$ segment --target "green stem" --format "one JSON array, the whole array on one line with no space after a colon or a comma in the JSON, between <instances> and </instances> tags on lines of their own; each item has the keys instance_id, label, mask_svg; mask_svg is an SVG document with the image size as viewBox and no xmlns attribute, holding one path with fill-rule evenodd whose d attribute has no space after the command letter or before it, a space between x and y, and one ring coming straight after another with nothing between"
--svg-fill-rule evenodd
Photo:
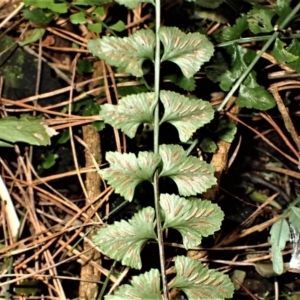
<instances>
[{"instance_id":1,"label":"green stem","mask_svg":"<svg viewBox=\"0 0 300 300\"><path fill-rule=\"evenodd\" d=\"M242 38L225 42L220 44L216 45L216 47L226 47L235 44L242 44L254 42L260 41L264 41L268 40L273 36L271 35L264 35L266 36L262 36L252 37ZM280 36L280 39L294 39L300 38L300 34L292 34L288 36Z\"/></svg>"},{"instance_id":2,"label":"green stem","mask_svg":"<svg viewBox=\"0 0 300 300\"><path fill-rule=\"evenodd\" d=\"M254 59L247 68L242 75L235 83L218 108L217 111L221 111L225 106L228 102L231 97L239 87L241 84L245 79L249 73L250 73L254 66L263 54L279 35L279 31L275 31ZM293 10L283 21L279 26L279 29L283 29L290 21L297 12L299 11L300 7L300 3L296 5L296 6Z\"/></svg>"},{"instance_id":3,"label":"green stem","mask_svg":"<svg viewBox=\"0 0 300 300\"><path fill-rule=\"evenodd\" d=\"M155 69L154 88L154 92L157 103L154 114L154 152L159 154L159 105L160 79L160 44L159 33L161 18L161 0L155 0L155 9L156 15L155 19L156 25L155 29L156 37L155 60L155 64L154 65ZM157 237L159 252L163 290L164 299L169 300L168 291L165 263L164 247L162 230L161 217L159 195L159 177L158 170L156 170L153 180L154 194L154 198L156 215Z\"/></svg>"}]
</instances>

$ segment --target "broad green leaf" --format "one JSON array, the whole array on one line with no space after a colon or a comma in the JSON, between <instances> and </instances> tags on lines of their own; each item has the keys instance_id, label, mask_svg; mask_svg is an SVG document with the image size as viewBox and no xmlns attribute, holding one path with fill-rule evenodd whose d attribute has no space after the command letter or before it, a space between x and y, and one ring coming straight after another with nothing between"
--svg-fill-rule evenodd
<instances>
[{"instance_id":1,"label":"broad green leaf","mask_svg":"<svg viewBox=\"0 0 300 300\"><path fill-rule=\"evenodd\" d=\"M106 160L110 163L110 167L102 170L100 170L100 175L116 190L114 191L122 196L130 202L133 198L135 188L140 182L145 181L151 181L154 173L158 165L161 161L159 155L152 152L139 152L138 157L136 157L134 153L129 153L107 152L106 156Z\"/></svg>"},{"instance_id":2,"label":"broad green leaf","mask_svg":"<svg viewBox=\"0 0 300 300\"><path fill-rule=\"evenodd\" d=\"M272 108L276 105L275 101L273 97L264 87L260 86L257 84L249 85L241 84L238 98L236 102L236 104L240 106L240 107L253 108L261 110L267 110Z\"/></svg>"},{"instance_id":3,"label":"broad green leaf","mask_svg":"<svg viewBox=\"0 0 300 300\"><path fill-rule=\"evenodd\" d=\"M160 99L164 106L164 114L162 118L160 123L166 122L170 123L176 127L178 131L180 140L183 142L187 142L192 136L195 131L199 128L210 122L213 118L214 114L214 110L208 102L198 99L191 99L174 92L168 91L160 91Z\"/></svg>"},{"instance_id":4,"label":"broad green leaf","mask_svg":"<svg viewBox=\"0 0 300 300\"><path fill-rule=\"evenodd\" d=\"M272 260L274 271L278 274L282 274L284 269L283 261L281 252L285 247L287 241L289 241L290 237L290 231L288 223L285 218L281 218L281 219L274 223L272 226L270 231L271 239L270 238L272 256Z\"/></svg>"},{"instance_id":5,"label":"broad green leaf","mask_svg":"<svg viewBox=\"0 0 300 300\"><path fill-rule=\"evenodd\" d=\"M102 31L102 23L94 23L92 24L88 24L87 26L90 31L97 33L101 33Z\"/></svg>"},{"instance_id":6,"label":"broad green leaf","mask_svg":"<svg viewBox=\"0 0 300 300\"><path fill-rule=\"evenodd\" d=\"M291 0L277 0L276 3L276 12L279 17L277 21L276 20L276 24L281 25L281 24L286 17L290 14L292 10L290 6L290 4Z\"/></svg>"},{"instance_id":7,"label":"broad green leaf","mask_svg":"<svg viewBox=\"0 0 300 300\"><path fill-rule=\"evenodd\" d=\"M44 28L35 28L27 38L23 41L21 43L22 46L39 41L40 37L41 39L45 33L46 29Z\"/></svg>"},{"instance_id":8,"label":"broad green leaf","mask_svg":"<svg viewBox=\"0 0 300 300\"><path fill-rule=\"evenodd\" d=\"M276 60L280 62L286 63L287 62L292 62L298 59L299 59L299 55L295 55L289 52L285 49L284 48L286 45L287 44L281 41L281 40L277 38L275 42L273 50L272 49L271 53Z\"/></svg>"},{"instance_id":9,"label":"broad green leaf","mask_svg":"<svg viewBox=\"0 0 300 300\"><path fill-rule=\"evenodd\" d=\"M215 142L209 137L204 137L200 144L200 148L205 152L210 153L214 153L217 149L218 148Z\"/></svg>"},{"instance_id":10,"label":"broad green leaf","mask_svg":"<svg viewBox=\"0 0 300 300\"><path fill-rule=\"evenodd\" d=\"M300 208L293 206L290 209L290 216L289 220L298 232L300 232Z\"/></svg>"},{"instance_id":11,"label":"broad green leaf","mask_svg":"<svg viewBox=\"0 0 300 300\"><path fill-rule=\"evenodd\" d=\"M155 40L155 36L152 30L148 29L144 29L138 31L129 37L120 38L116 37L107 37L105 36L101 39L89 40L87 46L88 50L95 56L106 61L110 65L123 68L125 72L129 73L135 76L139 77L143 76L143 72L142 65L145 60L149 60L153 61L154 53Z\"/></svg>"},{"instance_id":12,"label":"broad green leaf","mask_svg":"<svg viewBox=\"0 0 300 300\"><path fill-rule=\"evenodd\" d=\"M4 142L0 140L0 147L9 147L10 148L14 147L14 145Z\"/></svg>"},{"instance_id":13,"label":"broad green leaf","mask_svg":"<svg viewBox=\"0 0 300 300\"><path fill-rule=\"evenodd\" d=\"M224 217L224 214L221 209L217 205L210 202L211 201L196 199L187 199L181 198L177 195L161 194L160 200L160 204L163 210L164 216L165 214L163 229L170 228L178 230L182 236L184 247L187 249L199 245L201 242L202 237L206 237L212 234L216 231L220 229L221 223Z\"/></svg>"},{"instance_id":14,"label":"broad green leaf","mask_svg":"<svg viewBox=\"0 0 300 300\"><path fill-rule=\"evenodd\" d=\"M65 13L69 10L68 9L67 3L55 3L54 0L24 0L24 4L31 6L48 9L53 11L54 12L61 13L59 14Z\"/></svg>"},{"instance_id":15,"label":"broad green leaf","mask_svg":"<svg viewBox=\"0 0 300 300\"><path fill-rule=\"evenodd\" d=\"M233 140L237 131L237 127L233 122L223 119L221 120L220 121L217 129L216 132L215 132L219 139L229 143L231 143Z\"/></svg>"},{"instance_id":16,"label":"broad green leaf","mask_svg":"<svg viewBox=\"0 0 300 300\"><path fill-rule=\"evenodd\" d=\"M298 59L292 62L288 63L287 64L297 72L300 73L300 43L297 39L293 39L289 46L288 46L286 50L290 53L296 56L298 56Z\"/></svg>"},{"instance_id":17,"label":"broad green leaf","mask_svg":"<svg viewBox=\"0 0 300 300\"><path fill-rule=\"evenodd\" d=\"M150 3L154 5L155 5L154 0L116 0L116 2L125 6L130 9L134 9L138 7L139 4L144 3Z\"/></svg>"},{"instance_id":18,"label":"broad green leaf","mask_svg":"<svg viewBox=\"0 0 300 300\"><path fill-rule=\"evenodd\" d=\"M95 244L103 253L111 258L121 262L124 265L137 269L141 269L142 265L141 260L140 253L143 246L149 239L156 239L156 235L154 231L154 226L153 222L155 213L153 207L147 207L135 214L128 222L123 220L115 223L99 230L96 235L94 235L92 239Z\"/></svg>"},{"instance_id":19,"label":"broad green leaf","mask_svg":"<svg viewBox=\"0 0 300 300\"><path fill-rule=\"evenodd\" d=\"M100 116L102 117L105 122L117 128L122 130L125 134L131 138L135 136L137 130L140 124L144 123L153 124L153 116L155 107L157 103L153 92L148 93L143 93L126 96L119 101L118 105L105 104L101 106Z\"/></svg>"},{"instance_id":20,"label":"broad green leaf","mask_svg":"<svg viewBox=\"0 0 300 300\"><path fill-rule=\"evenodd\" d=\"M125 30L126 26L123 21L119 20L118 22L108 27L114 30L115 31L120 32L124 30Z\"/></svg>"},{"instance_id":21,"label":"broad green leaf","mask_svg":"<svg viewBox=\"0 0 300 300\"><path fill-rule=\"evenodd\" d=\"M240 38L242 33L246 30L248 29L248 25L247 18L248 17L244 16L242 17L241 17L236 20L236 24L230 27L227 27L223 29L218 30L214 35L218 42L224 42L234 40Z\"/></svg>"},{"instance_id":22,"label":"broad green leaf","mask_svg":"<svg viewBox=\"0 0 300 300\"><path fill-rule=\"evenodd\" d=\"M233 283L229 279L228 275L224 275L223 273L214 271L204 267L200 262L191 258L186 257L182 256L177 256L176 261L175 259L176 276L172 281L169 288L175 288L180 290L185 293L189 300L193 300L197 299L206 300L218 299L219 300L227 298L231 299L233 295L234 289Z\"/></svg>"},{"instance_id":23,"label":"broad green leaf","mask_svg":"<svg viewBox=\"0 0 300 300\"><path fill-rule=\"evenodd\" d=\"M248 12L247 16L249 25L249 29L255 34L261 33L270 32L274 30L273 26L271 22L272 18L275 14L272 10L267 9L258 7L259 6L255 6L253 9Z\"/></svg>"},{"instance_id":24,"label":"broad green leaf","mask_svg":"<svg viewBox=\"0 0 300 300\"><path fill-rule=\"evenodd\" d=\"M52 21L53 15L52 13L47 13L43 10L41 8L37 8L32 10L28 9L25 9L23 12L24 15L27 19L36 24L41 24L46 25Z\"/></svg>"},{"instance_id":25,"label":"broad green leaf","mask_svg":"<svg viewBox=\"0 0 300 300\"><path fill-rule=\"evenodd\" d=\"M210 165L203 161L201 161L197 158L192 156L187 156L184 150L181 146L175 145L161 145L159 150L163 163L163 168L159 176L164 178L164 176L169 177L174 180L178 188L179 194L185 196L189 196L194 195L198 193L202 193L216 183L216 179L214 176L214 168Z\"/></svg>"},{"instance_id":26,"label":"broad green leaf","mask_svg":"<svg viewBox=\"0 0 300 300\"><path fill-rule=\"evenodd\" d=\"M101 16L102 18L105 14L105 10L103 6L98 6L100 7L96 7L93 11L92 14Z\"/></svg>"},{"instance_id":27,"label":"broad green leaf","mask_svg":"<svg viewBox=\"0 0 300 300\"><path fill-rule=\"evenodd\" d=\"M161 61L171 61L178 65L182 72L185 77L189 78L193 76L200 68L203 64L209 60L213 54L214 50L213 44L203 35L199 33L190 33L186 34L181 31L175 27L161 27L159 31L159 37L164 47L164 52Z\"/></svg>"},{"instance_id":28,"label":"broad green leaf","mask_svg":"<svg viewBox=\"0 0 300 300\"><path fill-rule=\"evenodd\" d=\"M248 65L254 58L256 54L253 50L245 49L238 45L235 45L230 48L230 52L232 64L231 68L224 73L220 76L219 75L220 87L225 91L229 91L234 82L241 76L248 66Z\"/></svg>"},{"instance_id":29,"label":"broad green leaf","mask_svg":"<svg viewBox=\"0 0 300 300\"><path fill-rule=\"evenodd\" d=\"M115 291L113 295L105 296L105 300L143 300L141 299L161 300L160 281L160 272L156 269L152 269L148 272L146 272L138 276L133 276L131 280L131 284L126 284L121 286Z\"/></svg>"},{"instance_id":30,"label":"broad green leaf","mask_svg":"<svg viewBox=\"0 0 300 300\"><path fill-rule=\"evenodd\" d=\"M224 2L224 0L213 0L215 1L207 0L186 0L189 2L196 2L196 4L202 6L202 7L211 8L209 9L217 8L218 6Z\"/></svg>"},{"instance_id":31,"label":"broad green leaf","mask_svg":"<svg viewBox=\"0 0 300 300\"><path fill-rule=\"evenodd\" d=\"M70 17L70 22L73 24L85 24L86 22L86 20L84 12L77 12L79 13L72 14Z\"/></svg>"},{"instance_id":32,"label":"broad green leaf","mask_svg":"<svg viewBox=\"0 0 300 300\"><path fill-rule=\"evenodd\" d=\"M57 132L43 123L42 119L26 118L25 117L21 118L10 117L8 118L4 118L0 120L0 139L13 143L18 142L22 142L27 143L33 145L39 145L43 146L50 145L50 137L57 134Z\"/></svg>"}]
</instances>

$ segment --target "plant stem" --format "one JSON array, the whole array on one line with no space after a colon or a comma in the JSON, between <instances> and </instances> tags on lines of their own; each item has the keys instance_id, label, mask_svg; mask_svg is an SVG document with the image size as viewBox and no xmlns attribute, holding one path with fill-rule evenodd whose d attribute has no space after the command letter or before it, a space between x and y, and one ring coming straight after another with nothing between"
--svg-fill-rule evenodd
<instances>
[{"instance_id":1,"label":"plant stem","mask_svg":"<svg viewBox=\"0 0 300 300\"><path fill-rule=\"evenodd\" d=\"M279 31L275 31L271 36L270 38L263 47L248 67L241 76L235 83L218 108L217 111L221 111L227 103L231 97L239 87L244 80L251 71L254 66L258 60L259 60L262 55L274 41L279 35ZM283 21L279 26L279 29L283 29L289 22L292 18L300 9L300 3L296 5L296 6L293 10Z\"/></svg>"},{"instance_id":2,"label":"plant stem","mask_svg":"<svg viewBox=\"0 0 300 300\"><path fill-rule=\"evenodd\" d=\"M159 152L159 105L160 79L160 44L159 33L161 18L161 4L160 0L155 0L155 10L156 14L155 18L156 22L155 30L156 36L155 61L155 65L154 92L157 103L154 114L154 152L157 153ZM160 208L159 193L159 177L158 170L156 170L153 180L154 196L155 207L156 215L156 221L159 252L161 271L162 280L163 288L163 293L165 300L169 300L168 294L168 290L166 274L164 249L162 229Z\"/></svg>"}]
</instances>

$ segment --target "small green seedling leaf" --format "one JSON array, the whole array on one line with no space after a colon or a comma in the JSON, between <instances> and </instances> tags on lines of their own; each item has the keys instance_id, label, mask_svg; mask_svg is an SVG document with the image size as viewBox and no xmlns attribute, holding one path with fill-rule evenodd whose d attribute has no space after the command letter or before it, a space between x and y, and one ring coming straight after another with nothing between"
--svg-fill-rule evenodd
<instances>
[{"instance_id":1,"label":"small green seedling leaf","mask_svg":"<svg viewBox=\"0 0 300 300\"><path fill-rule=\"evenodd\" d=\"M102 23L94 23L92 24L88 24L87 26L90 31L97 33L101 33L102 31Z\"/></svg>"},{"instance_id":2,"label":"small green seedling leaf","mask_svg":"<svg viewBox=\"0 0 300 300\"><path fill-rule=\"evenodd\" d=\"M247 16L249 25L249 29L255 34L270 32L274 30L273 26L271 22L272 19L275 14L273 11L255 6L253 9L248 12Z\"/></svg>"},{"instance_id":3,"label":"small green seedling leaf","mask_svg":"<svg viewBox=\"0 0 300 300\"><path fill-rule=\"evenodd\" d=\"M247 18L248 17L245 16L241 17L236 20L236 24L230 27L227 27L221 30L217 31L214 35L216 39L220 42L224 42L234 40L240 38L242 33L246 30L248 29L248 25Z\"/></svg>"},{"instance_id":4,"label":"small green seedling leaf","mask_svg":"<svg viewBox=\"0 0 300 300\"><path fill-rule=\"evenodd\" d=\"M77 12L79 13L72 14L70 17L70 22L73 24L85 24L86 22L86 20L84 12Z\"/></svg>"},{"instance_id":5,"label":"small green seedling leaf","mask_svg":"<svg viewBox=\"0 0 300 300\"><path fill-rule=\"evenodd\" d=\"M67 12L68 10L68 8L67 3L55 3L55 1L53 0L24 0L24 4L28 5L29 6L39 7L40 8L52 10L54 12L62 14Z\"/></svg>"},{"instance_id":6,"label":"small green seedling leaf","mask_svg":"<svg viewBox=\"0 0 300 300\"><path fill-rule=\"evenodd\" d=\"M38 145L45 146L50 144L50 138L54 135L59 134L56 131L44 124L41 119L27 118L23 117L23 118L8 117L10 118L5 118L0 120L0 139L13 143L18 142L22 142L27 143L33 145Z\"/></svg>"},{"instance_id":7,"label":"small green seedling leaf","mask_svg":"<svg viewBox=\"0 0 300 300\"><path fill-rule=\"evenodd\" d=\"M120 20L118 22L108 27L115 31L119 32L123 32L121 31L125 30L126 26L124 22Z\"/></svg>"},{"instance_id":8,"label":"small green seedling leaf","mask_svg":"<svg viewBox=\"0 0 300 300\"><path fill-rule=\"evenodd\" d=\"M280 62L286 63L287 62L292 62L298 59L299 57L299 55L295 55L289 52L284 48L287 45L279 39L276 39L274 47L271 53L276 60Z\"/></svg>"},{"instance_id":9,"label":"small green seedling leaf","mask_svg":"<svg viewBox=\"0 0 300 300\"><path fill-rule=\"evenodd\" d=\"M130 9L134 9L138 7L139 4L144 3L150 3L154 5L155 5L154 0L116 0L116 2L125 6Z\"/></svg>"},{"instance_id":10,"label":"small green seedling leaf","mask_svg":"<svg viewBox=\"0 0 300 300\"><path fill-rule=\"evenodd\" d=\"M45 160L42 165L43 169L48 169L55 165L56 161L59 156L58 155L53 153L49 153L45 159Z\"/></svg>"},{"instance_id":11,"label":"small green seedling leaf","mask_svg":"<svg viewBox=\"0 0 300 300\"><path fill-rule=\"evenodd\" d=\"M153 124L153 116L155 107L157 103L157 99L155 99L155 94L151 92L149 93L141 93L127 96L121 99L117 105L106 104L101 107L100 116L104 121L112 126L122 130L125 134L131 138L134 137L139 126L143 123Z\"/></svg>"},{"instance_id":12,"label":"small green seedling leaf","mask_svg":"<svg viewBox=\"0 0 300 300\"><path fill-rule=\"evenodd\" d=\"M199 33L190 33L186 34L181 31L175 27L161 27L159 31L159 37L164 47L164 53L162 57L161 61L171 61L178 65L182 72L185 77L189 78L193 76L200 68L203 64L209 60L213 54L214 50L213 44L203 35Z\"/></svg>"},{"instance_id":13,"label":"small green seedling leaf","mask_svg":"<svg viewBox=\"0 0 300 300\"><path fill-rule=\"evenodd\" d=\"M177 86L185 90L186 91L194 91L196 87L196 82L194 77L188 78L184 77L183 75L179 76L174 74L166 76L163 78L169 80Z\"/></svg>"},{"instance_id":14,"label":"small green seedling leaf","mask_svg":"<svg viewBox=\"0 0 300 300\"><path fill-rule=\"evenodd\" d=\"M163 168L159 176L162 177L166 176L174 180L178 188L179 194L185 196L189 196L194 195L198 193L202 193L216 183L216 179L214 175L214 168L210 165L203 161L201 161L197 158L192 156L187 156L184 150L181 146L175 145L161 145L159 150L163 163Z\"/></svg>"},{"instance_id":15,"label":"small green seedling leaf","mask_svg":"<svg viewBox=\"0 0 300 300\"><path fill-rule=\"evenodd\" d=\"M46 29L44 28L35 28L31 33L25 40L20 43L22 46L39 41L40 38L42 38L46 31Z\"/></svg>"},{"instance_id":16,"label":"small green seedling leaf","mask_svg":"<svg viewBox=\"0 0 300 300\"><path fill-rule=\"evenodd\" d=\"M105 300L122 300L124 299L129 300L146 299L157 300L161 300L160 281L160 272L156 269L151 269L150 271L145 273L138 276L133 276L131 280L131 284L126 284L121 286L115 291L113 295L105 296Z\"/></svg>"},{"instance_id":17,"label":"small green seedling leaf","mask_svg":"<svg viewBox=\"0 0 300 300\"><path fill-rule=\"evenodd\" d=\"M297 72L299 73L300 71L300 43L297 39L293 39L289 46L288 46L286 50L290 53L296 56L298 56L298 59L292 62L288 63L287 64Z\"/></svg>"},{"instance_id":18,"label":"small green seedling leaf","mask_svg":"<svg viewBox=\"0 0 300 300\"><path fill-rule=\"evenodd\" d=\"M216 143L209 137L204 137L200 144L200 148L205 152L208 153L215 153L215 152L217 149L218 148Z\"/></svg>"},{"instance_id":19,"label":"small green seedling leaf","mask_svg":"<svg viewBox=\"0 0 300 300\"><path fill-rule=\"evenodd\" d=\"M213 271L206 268L198 261L191 258L186 257L182 256L178 256L175 261L176 276L170 284L170 288L175 288L180 290L184 292L189 300L199 299L204 300L216 299L220 300L226 298L231 299L233 295L234 289L233 283L231 281L228 276L220 272Z\"/></svg>"},{"instance_id":20,"label":"small green seedling leaf","mask_svg":"<svg viewBox=\"0 0 300 300\"><path fill-rule=\"evenodd\" d=\"M53 13L46 13L43 9L39 8L37 8L32 10L28 9L25 9L23 12L24 15L27 19L36 24L39 24L46 25L50 23L53 17Z\"/></svg>"},{"instance_id":21,"label":"small green seedling leaf","mask_svg":"<svg viewBox=\"0 0 300 300\"><path fill-rule=\"evenodd\" d=\"M281 218L281 219L274 223L270 231L271 238L270 240L271 246L272 260L274 271L279 275L283 273L284 269L284 267L282 255L281 251L285 248L286 242L289 241L290 237L290 231L288 223L285 218Z\"/></svg>"},{"instance_id":22,"label":"small green seedling leaf","mask_svg":"<svg viewBox=\"0 0 300 300\"><path fill-rule=\"evenodd\" d=\"M110 2L112 2L112 0L75 0L74 3L74 4L79 5L89 6L98 5L106 4Z\"/></svg>"},{"instance_id":23,"label":"small green seedling leaf","mask_svg":"<svg viewBox=\"0 0 300 300\"><path fill-rule=\"evenodd\" d=\"M216 8L225 1L223 0L213 0L215 1L207 0L196 0L197 5L199 5L203 7L212 9ZM186 0L189 2L195 2L195 0Z\"/></svg>"},{"instance_id":24,"label":"small green seedling leaf","mask_svg":"<svg viewBox=\"0 0 300 300\"><path fill-rule=\"evenodd\" d=\"M100 170L100 174L115 190L115 192L119 194L129 201L132 201L134 193L135 188L140 182L145 181L152 181L154 173L161 160L159 155L152 152L139 152L138 157L136 157L133 153L129 153L107 152L106 157L107 161L110 163L110 167L104 170Z\"/></svg>"},{"instance_id":25,"label":"small green seedling leaf","mask_svg":"<svg viewBox=\"0 0 300 300\"><path fill-rule=\"evenodd\" d=\"M221 120L220 121L218 127L215 133L219 139L229 143L231 143L233 140L237 131L237 127L233 122L223 119Z\"/></svg>"},{"instance_id":26,"label":"small green seedling leaf","mask_svg":"<svg viewBox=\"0 0 300 300\"><path fill-rule=\"evenodd\" d=\"M161 206L165 215L163 229L169 228L173 228L179 231L182 236L184 247L187 249L199 245L201 242L202 237L206 237L212 234L216 231L220 229L221 223L224 217L224 214L218 206L206 200L192 199L187 199L181 198L177 195L161 194L160 201Z\"/></svg>"},{"instance_id":27,"label":"small green seedling leaf","mask_svg":"<svg viewBox=\"0 0 300 300\"><path fill-rule=\"evenodd\" d=\"M153 228L154 228L153 222L155 213L153 207L147 207L135 214L128 222L123 220L115 223L99 230L97 234L92 237L93 241L100 249L103 253L111 258L121 262L124 265L137 269L141 269L142 265L141 260L140 253L143 246L149 239L156 239L156 235Z\"/></svg>"},{"instance_id":28,"label":"small green seedling leaf","mask_svg":"<svg viewBox=\"0 0 300 300\"><path fill-rule=\"evenodd\" d=\"M155 36L152 30L148 29L138 31L129 37L122 38L112 37L106 37L106 36L101 39L90 40L87 45L88 50L95 56L106 61L110 65L123 68L125 72L129 73L135 76L139 77L143 76L143 72L142 65L145 60L149 60L153 61L154 53L155 40Z\"/></svg>"},{"instance_id":29,"label":"small green seedling leaf","mask_svg":"<svg viewBox=\"0 0 300 300\"><path fill-rule=\"evenodd\" d=\"M93 66L91 62L85 59L79 59L77 65L77 73L79 74L88 73L92 73L94 70Z\"/></svg>"},{"instance_id":30,"label":"small green seedling leaf","mask_svg":"<svg viewBox=\"0 0 300 300\"><path fill-rule=\"evenodd\" d=\"M213 119L214 113L213 109L209 103L199 99L191 99L174 92L168 91L160 91L160 98L164 106L165 113L160 123L167 122L173 124L177 128L179 135L180 140L183 142L187 142L192 136L195 131L199 128L208 123Z\"/></svg>"},{"instance_id":31,"label":"small green seedling leaf","mask_svg":"<svg viewBox=\"0 0 300 300\"><path fill-rule=\"evenodd\" d=\"M293 206L290 209L290 216L289 220L298 232L300 232L300 208Z\"/></svg>"}]
</instances>

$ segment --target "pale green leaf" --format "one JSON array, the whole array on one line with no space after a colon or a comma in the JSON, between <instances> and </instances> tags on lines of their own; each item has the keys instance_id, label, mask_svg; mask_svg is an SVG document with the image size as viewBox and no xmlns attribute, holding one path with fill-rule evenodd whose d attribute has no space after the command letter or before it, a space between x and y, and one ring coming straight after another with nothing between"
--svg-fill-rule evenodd
<instances>
[{"instance_id":1,"label":"pale green leaf","mask_svg":"<svg viewBox=\"0 0 300 300\"><path fill-rule=\"evenodd\" d=\"M281 40L277 38L275 42L273 50L272 49L271 53L276 60L280 62L286 63L287 62L292 62L298 59L299 57L299 55L295 55L289 52L284 48L286 45L287 44L281 41Z\"/></svg>"},{"instance_id":2,"label":"pale green leaf","mask_svg":"<svg viewBox=\"0 0 300 300\"><path fill-rule=\"evenodd\" d=\"M110 167L102 170L100 170L100 175L116 190L114 191L122 196L130 202L133 198L135 188L140 182L145 181L152 181L154 173L157 167L161 160L159 155L152 152L139 152L138 157L136 157L134 153L129 153L107 152L106 157L107 161L110 163Z\"/></svg>"},{"instance_id":3,"label":"pale green leaf","mask_svg":"<svg viewBox=\"0 0 300 300\"><path fill-rule=\"evenodd\" d=\"M240 107L253 108L261 110L267 110L273 108L276 104L276 103L273 97L264 87L260 86L257 84L251 85L253 86L242 84L241 84L238 98L236 102L236 104L240 106Z\"/></svg>"},{"instance_id":4,"label":"pale green leaf","mask_svg":"<svg viewBox=\"0 0 300 300\"><path fill-rule=\"evenodd\" d=\"M282 250L277 247L279 246L272 245L271 250L272 259L272 263L274 271L277 275L281 275L284 271L284 264L282 255L281 251Z\"/></svg>"},{"instance_id":5,"label":"pale green leaf","mask_svg":"<svg viewBox=\"0 0 300 300\"><path fill-rule=\"evenodd\" d=\"M177 128L179 135L180 140L184 142L188 141L192 136L195 131L199 128L208 123L213 119L214 113L213 109L209 103L199 99L191 99L174 92L168 91L160 91L160 99L164 106L164 115L160 123L169 122Z\"/></svg>"},{"instance_id":6,"label":"pale green leaf","mask_svg":"<svg viewBox=\"0 0 300 300\"><path fill-rule=\"evenodd\" d=\"M153 124L153 116L155 107L157 103L154 93L150 92L151 93L142 93L130 95L123 98L119 101L118 105L105 104L101 106L100 116L102 117L105 122L117 128L122 130L125 134L131 138L135 136L137 130L140 124L144 123Z\"/></svg>"},{"instance_id":7,"label":"pale green leaf","mask_svg":"<svg viewBox=\"0 0 300 300\"><path fill-rule=\"evenodd\" d=\"M209 300L216 299L221 300L226 298L231 299L233 295L234 289L233 283L229 279L228 275L224 275L223 273L214 271L204 267L200 262L191 258L186 257L182 256L177 256L176 261L175 259L176 276L172 281L169 288L175 288L180 290L185 293L189 300L194 300L198 299L205 300Z\"/></svg>"},{"instance_id":8,"label":"pale green leaf","mask_svg":"<svg viewBox=\"0 0 300 300\"><path fill-rule=\"evenodd\" d=\"M24 46L28 44L36 42L40 40L40 38L42 38L45 33L46 29L44 28L35 28L31 33L25 40L20 43L23 47Z\"/></svg>"},{"instance_id":9,"label":"pale green leaf","mask_svg":"<svg viewBox=\"0 0 300 300\"><path fill-rule=\"evenodd\" d=\"M57 132L46 125L45 125L41 119L27 118L24 117L19 119L14 117L10 117L8 118L4 118L0 120L0 139L13 143L18 142L22 142L27 143L33 145L41 145L43 146L50 145L50 137L57 134Z\"/></svg>"},{"instance_id":10,"label":"pale green leaf","mask_svg":"<svg viewBox=\"0 0 300 300\"><path fill-rule=\"evenodd\" d=\"M184 247L187 249L199 245L201 242L202 237L206 237L212 234L216 231L220 229L221 223L224 217L224 214L221 209L217 205L210 202L211 201L196 199L187 199L181 198L177 195L161 194L160 201L161 206L165 215L163 229L170 228L178 230L182 236Z\"/></svg>"},{"instance_id":11,"label":"pale green leaf","mask_svg":"<svg viewBox=\"0 0 300 300\"><path fill-rule=\"evenodd\" d=\"M189 78L193 76L200 68L203 64L209 60L213 54L214 50L213 44L203 35L199 33L190 33L186 34L181 31L175 27L161 27L159 31L159 37L164 47L164 52L161 61L171 61L178 65L182 72L185 77Z\"/></svg>"},{"instance_id":12,"label":"pale green leaf","mask_svg":"<svg viewBox=\"0 0 300 300\"><path fill-rule=\"evenodd\" d=\"M88 50L95 56L106 61L110 65L123 68L125 72L129 73L135 76L139 77L143 76L143 72L142 65L145 60L149 60L153 61L154 53L155 40L155 36L152 30L148 29L138 31L129 37L120 38L116 37L107 37L105 36L101 39L89 40L87 46Z\"/></svg>"},{"instance_id":13,"label":"pale green leaf","mask_svg":"<svg viewBox=\"0 0 300 300\"><path fill-rule=\"evenodd\" d=\"M273 26L271 22L272 18L275 14L276 13L271 10L270 10L256 6L253 9L248 12L247 16L249 25L249 29L255 34L261 33L270 32L274 30Z\"/></svg>"},{"instance_id":14,"label":"pale green leaf","mask_svg":"<svg viewBox=\"0 0 300 300\"><path fill-rule=\"evenodd\" d=\"M134 9L138 7L139 4L144 3L150 3L154 5L155 5L154 0L116 0L116 2L125 6L130 9Z\"/></svg>"},{"instance_id":15,"label":"pale green leaf","mask_svg":"<svg viewBox=\"0 0 300 300\"><path fill-rule=\"evenodd\" d=\"M142 265L141 260L140 253L143 246L149 239L156 239L156 235L154 231L154 226L153 222L155 213L153 207L147 207L135 214L130 220L126 221L122 220L99 230L96 235L91 238L95 244L103 253L111 258L121 262L124 265L137 269L141 269Z\"/></svg>"},{"instance_id":16,"label":"pale green leaf","mask_svg":"<svg viewBox=\"0 0 300 300\"><path fill-rule=\"evenodd\" d=\"M290 209L290 216L289 220L298 232L300 232L300 208L293 206Z\"/></svg>"},{"instance_id":17,"label":"pale green leaf","mask_svg":"<svg viewBox=\"0 0 300 300\"><path fill-rule=\"evenodd\" d=\"M271 246L272 260L274 271L278 274L282 274L284 270L282 255L281 251L285 248L287 240L288 242L290 238L290 229L287 221L283 218L281 218L281 219L274 223L271 228L270 233L271 237L270 240Z\"/></svg>"},{"instance_id":18,"label":"pale green leaf","mask_svg":"<svg viewBox=\"0 0 300 300\"><path fill-rule=\"evenodd\" d=\"M70 22L73 24L85 24L86 22L86 20L84 12L77 12L79 13L72 14L70 17Z\"/></svg>"},{"instance_id":19,"label":"pale green leaf","mask_svg":"<svg viewBox=\"0 0 300 300\"><path fill-rule=\"evenodd\" d=\"M105 300L136 300L141 299L161 300L160 281L160 272L156 269L152 269L148 272L146 272L138 276L133 276L131 280L131 284L126 284L121 286L115 291L113 295L109 295L105 296Z\"/></svg>"},{"instance_id":20,"label":"pale green leaf","mask_svg":"<svg viewBox=\"0 0 300 300\"><path fill-rule=\"evenodd\" d=\"M159 150L163 163L163 168L159 176L162 177L166 176L174 180L178 188L179 194L185 196L189 196L194 195L198 193L202 193L216 183L216 179L214 176L214 168L210 165L203 161L201 161L197 158L192 156L187 156L184 150L181 146L177 145L161 145Z\"/></svg>"}]
</instances>

